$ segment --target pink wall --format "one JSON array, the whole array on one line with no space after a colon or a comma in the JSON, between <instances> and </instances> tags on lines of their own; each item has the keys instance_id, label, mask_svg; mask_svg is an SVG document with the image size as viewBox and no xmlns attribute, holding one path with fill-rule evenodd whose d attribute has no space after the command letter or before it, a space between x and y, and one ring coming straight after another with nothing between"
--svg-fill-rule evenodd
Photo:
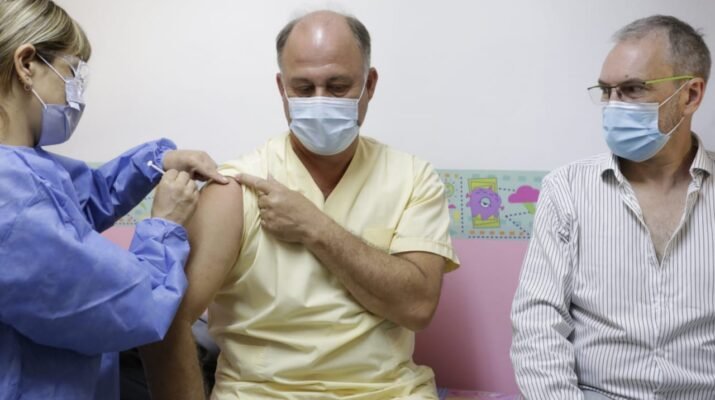
<instances>
[{"instance_id":1,"label":"pink wall","mask_svg":"<svg viewBox=\"0 0 715 400\"><path fill-rule=\"evenodd\" d=\"M102 233L102 235L110 240L126 249L128 248L131 242L134 232L134 227L119 226L115 226Z\"/></svg>"},{"instance_id":2,"label":"pink wall","mask_svg":"<svg viewBox=\"0 0 715 400\"><path fill-rule=\"evenodd\" d=\"M513 296L517 286L520 267L528 245L528 240L515 240L454 239L454 244L461 261L461 268L445 276L440 303L431 325L417 335L415 358L417 362L434 368L439 386L462 389L481 390L513 394L518 394L509 357L509 349L511 342L511 325L509 315Z\"/></svg>"},{"instance_id":3,"label":"pink wall","mask_svg":"<svg viewBox=\"0 0 715 400\"><path fill-rule=\"evenodd\" d=\"M440 304L431 325L417 335L415 358L418 363L431 366L435 370L438 386L457 389L490 391L511 394L518 394L509 357L509 348L511 341L511 326L509 316L512 298L516 288L521 263L529 242L520 240L455 239L454 244L461 261L461 268L445 276ZM105 232L104 236L124 247L128 247L134 231L133 227L115 227Z\"/></svg>"}]
</instances>

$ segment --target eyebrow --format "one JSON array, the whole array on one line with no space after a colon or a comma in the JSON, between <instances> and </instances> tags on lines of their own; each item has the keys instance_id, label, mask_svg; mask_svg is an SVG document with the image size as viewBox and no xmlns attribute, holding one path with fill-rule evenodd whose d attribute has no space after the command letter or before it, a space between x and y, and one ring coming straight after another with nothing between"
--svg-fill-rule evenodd
<instances>
[{"instance_id":1,"label":"eyebrow","mask_svg":"<svg viewBox=\"0 0 715 400\"><path fill-rule=\"evenodd\" d=\"M333 77L329 79L328 78L328 83L344 83L349 84L353 83L353 79L347 76L336 76L338 77Z\"/></svg>"},{"instance_id":2,"label":"eyebrow","mask_svg":"<svg viewBox=\"0 0 715 400\"><path fill-rule=\"evenodd\" d=\"M352 84L355 80L348 76L336 76L328 79L325 85L336 84ZM299 77L295 77L290 80L290 86L304 85L302 84L316 85L313 81L307 78Z\"/></svg>"},{"instance_id":3,"label":"eyebrow","mask_svg":"<svg viewBox=\"0 0 715 400\"><path fill-rule=\"evenodd\" d=\"M303 84L314 84L309 79L305 78L293 78L290 80L290 84L291 86Z\"/></svg>"},{"instance_id":4,"label":"eyebrow","mask_svg":"<svg viewBox=\"0 0 715 400\"><path fill-rule=\"evenodd\" d=\"M605 86L609 87L621 85L626 84L632 84L637 83L641 84L645 82L646 82L646 80L637 78L631 78L624 81L618 83L614 85L612 85L600 79L598 81L598 85L601 86Z\"/></svg>"}]
</instances>

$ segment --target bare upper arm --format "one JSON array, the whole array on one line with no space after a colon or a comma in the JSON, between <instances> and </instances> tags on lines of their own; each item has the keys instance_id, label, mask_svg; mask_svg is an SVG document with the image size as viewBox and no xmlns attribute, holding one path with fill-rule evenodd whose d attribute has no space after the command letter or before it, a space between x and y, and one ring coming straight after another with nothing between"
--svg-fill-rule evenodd
<instances>
[{"instance_id":1,"label":"bare upper arm","mask_svg":"<svg viewBox=\"0 0 715 400\"><path fill-rule=\"evenodd\" d=\"M187 227L191 249L190 255L185 269L189 285L177 316L186 319L192 324L208 306L223 283L226 276L238 257L242 238L243 222L243 195L241 186L233 179L227 185L209 184L202 190L196 211Z\"/></svg>"}]
</instances>

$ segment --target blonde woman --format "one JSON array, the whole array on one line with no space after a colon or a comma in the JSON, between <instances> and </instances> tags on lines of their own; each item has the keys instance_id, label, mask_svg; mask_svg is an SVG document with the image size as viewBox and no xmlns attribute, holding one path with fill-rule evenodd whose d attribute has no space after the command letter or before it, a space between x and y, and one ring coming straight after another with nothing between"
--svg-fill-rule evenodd
<instances>
[{"instance_id":1,"label":"blonde woman","mask_svg":"<svg viewBox=\"0 0 715 400\"><path fill-rule=\"evenodd\" d=\"M183 269L189 250L186 232L183 227L192 215L198 196L192 178L219 178L214 161L201 151L177 151L171 141L164 139L140 145L98 169L90 169L85 163L49 153L42 147L64 142L71 136L83 112L90 46L80 26L51 0L0 0L0 203L0 399L117 399L117 360L114 352L161 339L170 325L187 284ZM129 251L118 248L98 234L135 206L158 183L151 219L139 223Z\"/></svg>"}]
</instances>

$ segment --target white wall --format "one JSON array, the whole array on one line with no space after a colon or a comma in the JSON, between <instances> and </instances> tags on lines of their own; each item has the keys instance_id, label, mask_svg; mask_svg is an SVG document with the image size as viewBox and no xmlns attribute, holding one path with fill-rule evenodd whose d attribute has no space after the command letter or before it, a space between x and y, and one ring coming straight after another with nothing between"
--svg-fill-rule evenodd
<instances>
[{"instance_id":1,"label":"white wall","mask_svg":"<svg viewBox=\"0 0 715 400\"><path fill-rule=\"evenodd\" d=\"M131 146L162 135L174 139L181 147L205 149L219 161L245 153L287 128L274 78L275 72L274 36L297 10L328 5L353 13L365 23L373 36L373 62L381 76L362 132L432 161L438 168L547 170L577 158L607 150L600 133L600 109L592 105L584 88L595 83L614 31L632 20L656 13L671 14L705 30L709 47L715 54L715 2L708 0L477 0L369 0L336 2L273 0L247 1L215 0L58 0L86 29L94 48L87 111L73 140L53 150L90 161L105 160ZM715 147L715 94L711 86L694 124L710 148Z\"/></svg>"}]
</instances>

